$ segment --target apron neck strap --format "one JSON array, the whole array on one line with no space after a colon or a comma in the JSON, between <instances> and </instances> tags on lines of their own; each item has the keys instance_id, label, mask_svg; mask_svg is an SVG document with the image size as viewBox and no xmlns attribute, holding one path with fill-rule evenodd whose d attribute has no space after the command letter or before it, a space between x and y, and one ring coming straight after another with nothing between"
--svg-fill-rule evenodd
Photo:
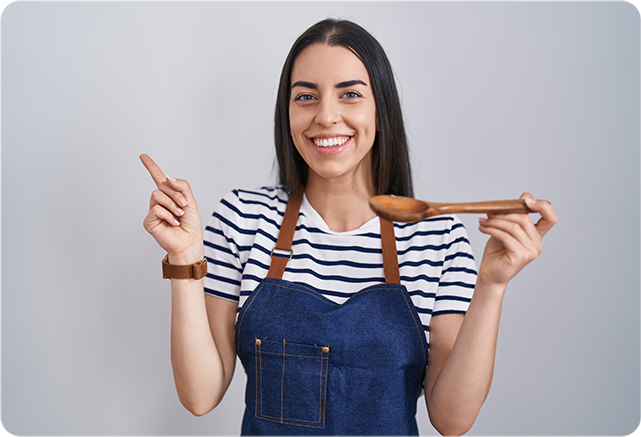
<instances>
[{"instance_id":1,"label":"apron neck strap","mask_svg":"<svg viewBox=\"0 0 641 437\"><path fill-rule=\"evenodd\" d=\"M300 189L298 195L289 198L286 208L276 244L271 254L271 261L269 270L267 274L267 278L277 279L281 279L286 267L287 263L293 254L291 248L304 190Z\"/></svg>"},{"instance_id":2,"label":"apron neck strap","mask_svg":"<svg viewBox=\"0 0 641 437\"><path fill-rule=\"evenodd\" d=\"M382 252L383 258L383 265L386 283L400 284L400 277L397 252L394 230L394 226L392 221L383 218L379 216L381 231Z\"/></svg>"},{"instance_id":3,"label":"apron neck strap","mask_svg":"<svg viewBox=\"0 0 641 437\"><path fill-rule=\"evenodd\" d=\"M286 208L276 244L271 254L271 262L267 277L274 279L281 279L286 267L287 263L293 255L291 248L295 231L303 195L302 189L297 196L292 197L288 200ZM380 221L383 261L383 265L386 283L400 284L400 278L396 245L393 222L379 217Z\"/></svg>"}]
</instances>

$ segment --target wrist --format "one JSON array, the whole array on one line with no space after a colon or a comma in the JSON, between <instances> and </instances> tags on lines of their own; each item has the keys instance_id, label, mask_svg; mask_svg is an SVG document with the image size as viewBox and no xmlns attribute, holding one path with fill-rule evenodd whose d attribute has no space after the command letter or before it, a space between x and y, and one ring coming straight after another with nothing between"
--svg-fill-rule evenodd
<instances>
[{"instance_id":1,"label":"wrist","mask_svg":"<svg viewBox=\"0 0 641 437\"><path fill-rule=\"evenodd\" d=\"M478 275L474 293L475 296L479 295L490 298L497 298L502 299L507 289L507 284L502 284L489 281L480 274Z\"/></svg>"},{"instance_id":2,"label":"wrist","mask_svg":"<svg viewBox=\"0 0 641 437\"><path fill-rule=\"evenodd\" d=\"M196 263L204 259L204 245L201 243L196 245L192 246L183 251L174 253L168 253L168 262L173 265L187 265Z\"/></svg>"}]
</instances>

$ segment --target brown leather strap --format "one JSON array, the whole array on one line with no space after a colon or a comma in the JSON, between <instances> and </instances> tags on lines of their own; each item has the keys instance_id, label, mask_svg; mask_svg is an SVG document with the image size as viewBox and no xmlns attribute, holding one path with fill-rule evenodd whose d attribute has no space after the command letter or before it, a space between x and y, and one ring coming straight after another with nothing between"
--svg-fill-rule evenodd
<instances>
[{"instance_id":1,"label":"brown leather strap","mask_svg":"<svg viewBox=\"0 0 641 437\"><path fill-rule=\"evenodd\" d=\"M173 265L168 263L168 253L162 261L162 267L163 279L168 279L172 278L177 279L194 279L198 280L203 278L207 273L207 261L204 259L196 263L188 265Z\"/></svg>"},{"instance_id":2,"label":"brown leather strap","mask_svg":"<svg viewBox=\"0 0 641 437\"><path fill-rule=\"evenodd\" d=\"M382 252L383 258L383 265L386 283L391 283L400 284L400 277L396 244L393 222L379 216L381 229Z\"/></svg>"},{"instance_id":3,"label":"brown leather strap","mask_svg":"<svg viewBox=\"0 0 641 437\"><path fill-rule=\"evenodd\" d=\"M303 190L300 190L299 194L293 197L288 200L275 248L272 250L270 267L267 276L268 278L281 279L286 267L287 263L293 254L291 248L303 195Z\"/></svg>"}]
</instances>

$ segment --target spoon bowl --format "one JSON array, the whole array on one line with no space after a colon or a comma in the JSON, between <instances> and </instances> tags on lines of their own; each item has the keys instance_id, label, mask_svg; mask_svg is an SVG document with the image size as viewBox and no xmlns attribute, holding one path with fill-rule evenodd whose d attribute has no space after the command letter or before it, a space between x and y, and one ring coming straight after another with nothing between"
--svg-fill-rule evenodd
<instances>
[{"instance_id":1,"label":"spoon bowl","mask_svg":"<svg viewBox=\"0 0 641 437\"><path fill-rule=\"evenodd\" d=\"M460 203L446 203L428 202L408 197L388 195L378 195L370 198L370 206L378 215L391 221L408 222L416 222L428 217L444 214L467 213L485 213L498 214L521 213L529 213L533 212L527 206L524 199L503 200Z\"/></svg>"}]
</instances>

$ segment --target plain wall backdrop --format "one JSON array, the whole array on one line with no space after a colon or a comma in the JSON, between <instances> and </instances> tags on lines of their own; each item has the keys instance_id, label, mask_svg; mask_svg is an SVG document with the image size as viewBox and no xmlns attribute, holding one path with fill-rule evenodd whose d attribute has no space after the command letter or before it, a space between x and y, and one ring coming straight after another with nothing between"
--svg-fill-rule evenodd
<instances>
[{"instance_id":1,"label":"plain wall backdrop","mask_svg":"<svg viewBox=\"0 0 641 437\"><path fill-rule=\"evenodd\" d=\"M204 2L184 3L20 2L9 5L2 14L2 424L10 433L24 435L238 435L243 408L244 373L240 364L225 400L214 412L197 419L178 404L169 359L170 290L159 271L163 252L142 228L153 183L137 156L149 153L167 173L190 180L204 221L229 189L275 184L272 120L278 79L284 58L296 37L310 25L329 16L351 19L366 27L383 45L395 69L410 141L417 197L435 201L462 201L516 198L525 190L552 202L561 220L544 240L544 253L512 282L505 299L493 388L470 434L485 435L623 435L639 426L640 283L639 12L625 2L514 3L510 2L335 2ZM477 216L462 216L479 261L487 237L477 232ZM421 434L435 434L420 399L419 422Z\"/></svg>"}]
</instances>

